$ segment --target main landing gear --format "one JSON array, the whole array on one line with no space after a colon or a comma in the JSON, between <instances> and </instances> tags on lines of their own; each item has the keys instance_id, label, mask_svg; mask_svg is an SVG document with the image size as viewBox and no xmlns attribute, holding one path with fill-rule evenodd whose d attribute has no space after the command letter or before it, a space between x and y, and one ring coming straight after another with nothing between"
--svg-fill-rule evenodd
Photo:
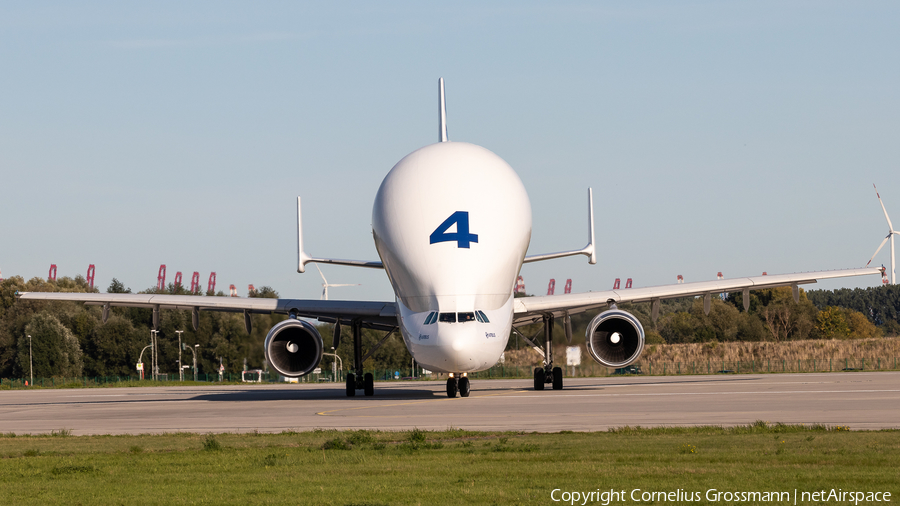
<instances>
[{"instance_id":1,"label":"main landing gear","mask_svg":"<svg viewBox=\"0 0 900 506\"><path fill-rule=\"evenodd\" d=\"M534 368L534 390L544 390L546 384L551 384L553 390L563 390L563 375L561 367L553 367L552 344L553 315L543 317L545 338L544 349L544 362L543 367Z\"/></svg>"},{"instance_id":2,"label":"main landing gear","mask_svg":"<svg viewBox=\"0 0 900 506\"><path fill-rule=\"evenodd\" d=\"M362 320L352 320L351 325L353 337L353 372L347 374L346 381L346 395L349 397L354 397L357 390L363 390L365 396L374 396L374 378L372 373L364 373L363 366L364 360L373 354L393 333L397 329L392 330L385 335L380 342L373 347L365 357L363 357L362 350ZM340 327L337 323L335 330L335 335L334 348L337 348L340 338Z\"/></svg>"},{"instance_id":3,"label":"main landing gear","mask_svg":"<svg viewBox=\"0 0 900 506\"><path fill-rule=\"evenodd\" d=\"M465 376L460 376L458 373L448 378L446 388L448 398L455 398L458 392L461 397L468 397L470 393L470 380Z\"/></svg>"},{"instance_id":4,"label":"main landing gear","mask_svg":"<svg viewBox=\"0 0 900 506\"><path fill-rule=\"evenodd\" d=\"M356 395L356 390L361 389L363 390L365 396L374 396L374 379L372 373L365 373L362 378L362 381L358 381L358 376L353 373L348 373L346 380L346 394L348 397L352 397Z\"/></svg>"},{"instance_id":5,"label":"main landing gear","mask_svg":"<svg viewBox=\"0 0 900 506\"><path fill-rule=\"evenodd\" d=\"M346 395L353 398L356 394L356 390L363 390L365 396L374 396L374 379L372 373L363 373L362 338L361 336L362 324L358 319L351 322L351 326L353 337L353 372L347 374L346 379ZM335 332L340 332L338 327L336 326Z\"/></svg>"}]
</instances>

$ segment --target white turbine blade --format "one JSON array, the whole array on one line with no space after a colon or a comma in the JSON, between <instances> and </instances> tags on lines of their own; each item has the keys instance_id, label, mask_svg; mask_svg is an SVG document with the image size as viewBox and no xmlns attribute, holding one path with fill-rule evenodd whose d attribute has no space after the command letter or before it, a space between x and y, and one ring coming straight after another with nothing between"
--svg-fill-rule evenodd
<instances>
[{"instance_id":1,"label":"white turbine blade","mask_svg":"<svg viewBox=\"0 0 900 506\"><path fill-rule=\"evenodd\" d=\"M894 232L892 224L885 207L882 200L881 201L880 195L877 190L877 188L873 183L873 187L875 187L876 191L876 195L883 210L886 219L889 226L889 231L893 233Z\"/></svg>"},{"instance_id":2,"label":"white turbine blade","mask_svg":"<svg viewBox=\"0 0 900 506\"><path fill-rule=\"evenodd\" d=\"M323 280L323 286L328 285L327 280L318 265L319 264L315 264L316 267L319 273Z\"/></svg>"},{"instance_id":3,"label":"white turbine blade","mask_svg":"<svg viewBox=\"0 0 900 506\"><path fill-rule=\"evenodd\" d=\"M891 236L891 234L889 234L882 242L870 259L867 263L866 266L868 266L875 257L880 251Z\"/></svg>"}]
</instances>

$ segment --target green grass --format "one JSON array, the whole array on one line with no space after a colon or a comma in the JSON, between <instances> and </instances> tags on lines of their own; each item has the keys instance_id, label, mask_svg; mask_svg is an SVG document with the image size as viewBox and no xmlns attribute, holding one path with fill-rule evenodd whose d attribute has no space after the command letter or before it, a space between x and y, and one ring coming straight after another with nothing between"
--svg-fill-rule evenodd
<instances>
[{"instance_id":1,"label":"green grass","mask_svg":"<svg viewBox=\"0 0 900 506\"><path fill-rule=\"evenodd\" d=\"M319 431L272 434L178 434L122 436L70 436L64 429L47 436L0 435L0 504L320 504L324 505L429 504L557 504L550 499L551 490L575 491L618 490L669 491L682 490L805 491L834 489L893 492L892 503L900 498L900 431L857 432L844 427L798 426L759 422L742 427L653 428L624 427L601 433L494 433L453 430L437 432Z\"/></svg>"}]
</instances>

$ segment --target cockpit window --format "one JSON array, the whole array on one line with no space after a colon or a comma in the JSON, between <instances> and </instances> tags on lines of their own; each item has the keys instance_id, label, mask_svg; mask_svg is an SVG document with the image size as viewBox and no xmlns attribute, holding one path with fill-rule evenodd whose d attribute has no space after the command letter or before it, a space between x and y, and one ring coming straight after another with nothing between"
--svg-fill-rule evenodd
<instances>
[{"instance_id":1,"label":"cockpit window","mask_svg":"<svg viewBox=\"0 0 900 506\"><path fill-rule=\"evenodd\" d=\"M440 313L439 318L439 322L446 323L454 323L457 321L456 317L456 313Z\"/></svg>"},{"instance_id":2,"label":"cockpit window","mask_svg":"<svg viewBox=\"0 0 900 506\"><path fill-rule=\"evenodd\" d=\"M466 322L475 321L475 313L471 312L462 312L458 313L458 321L462 323Z\"/></svg>"},{"instance_id":3,"label":"cockpit window","mask_svg":"<svg viewBox=\"0 0 900 506\"><path fill-rule=\"evenodd\" d=\"M483 312L479 310L475 312L475 313L477 320L482 323L490 323L488 318L487 317Z\"/></svg>"},{"instance_id":4,"label":"cockpit window","mask_svg":"<svg viewBox=\"0 0 900 506\"><path fill-rule=\"evenodd\" d=\"M430 312L427 316L424 323L425 325L429 325L435 323L437 320L437 312Z\"/></svg>"}]
</instances>

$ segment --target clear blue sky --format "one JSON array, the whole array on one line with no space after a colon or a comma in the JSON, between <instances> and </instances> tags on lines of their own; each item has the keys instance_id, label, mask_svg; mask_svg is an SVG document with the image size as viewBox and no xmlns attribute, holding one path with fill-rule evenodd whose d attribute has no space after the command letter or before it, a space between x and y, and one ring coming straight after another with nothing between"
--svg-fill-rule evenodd
<instances>
[{"instance_id":1,"label":"clear blue sky","mask_svg":"<svg viewBox=\"0 0 900 506\"><path fill-rule=\"evenodd\" d=\"M637 286L671 283L679 273L689 281L712 279L719 270L729 277L862 266L888 231L871 185L876 182L889 211L900 225L900 5L895 2L518 2L4 2L0 6L0 266L3 276L43 277L55 262L61 275L85 274L89 262L97 265L97 284L104 289L115 276L135 290L155 286L158 265L166 262L170 275L199 271L204 288L210 271L218 272L218 288L271 285L285 297L318 298L321 282L316 271L296 274L295 196L303 196L307 250L318 257L378 259L371 239L371 208L379 182L399 158L437 138L436 81L447 80L450 139L481 144L509 161L530 193L535 218L531 254L581 247L585 240L585 188L595 188L599 265L589 266L583 257L530 264L522 270L529 293L544 293L549 278L573 278L575 291L610 289L615 277L633 277ZM332 298L393 299L382 271L326 266L329 282L364 284L330 291ZM876 277L818 285L825 288L878 285ZM890 263L885 249L875 261Z\"/></svg>"}]
</instances>

